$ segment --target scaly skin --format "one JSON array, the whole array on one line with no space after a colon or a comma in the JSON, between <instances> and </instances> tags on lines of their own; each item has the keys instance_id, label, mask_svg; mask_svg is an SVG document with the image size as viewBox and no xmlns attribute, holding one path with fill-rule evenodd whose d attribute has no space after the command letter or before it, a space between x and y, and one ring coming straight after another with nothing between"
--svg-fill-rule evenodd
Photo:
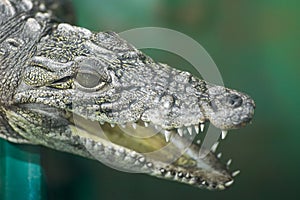
<instances>
[{"instance_id":1,"label":"scaly skin","mask_svg":"<svg viewBox=\"0 0 300 200\"><path fill-rule=\"evenodd\" d=\"M152 175L210 189L224 189L233 183L233 175L229 171L212 152L199 157L199 144L194 144L187 136L189 132L194 136L202 129L206 120L223 131L243 127L253 118L255 104L250 97L238 91L210 84L188 73L174 69L165 64L157 63L112 32L93 33L86 29L53 21L52 12L47 11L41 3L24 0L0 0L0 60L1 64L0 73L1 82L0 91L0 137L12 142L40 145L98 160L114 167L129 171L142 172Z\"/></svg>"}]
</instances>

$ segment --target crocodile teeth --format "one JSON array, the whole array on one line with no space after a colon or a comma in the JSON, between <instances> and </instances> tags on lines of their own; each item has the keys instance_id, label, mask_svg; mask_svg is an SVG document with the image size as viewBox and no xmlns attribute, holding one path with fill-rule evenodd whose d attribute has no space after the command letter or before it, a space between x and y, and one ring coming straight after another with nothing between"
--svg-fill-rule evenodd
<instances>
[{"instance_id":1,"label":"crocodile teeth","mask_svg":"<svg viewBox=\"0 0 300 200\"><path fill-rule=\"evenodd\" d=\"M147 127L149 126L149 123L148 122L144 122L144 126Z\"/></svg>"},{"instance_id":2,"label":"crocodile teeth","mask_svg":"<svg viewBox=\"0 0 300 200\"><path fill-rule=\"evenodd\" d=\"M233 172L232 175L233 177L237 176L240 172L240 170L237 170Z\"/></svg>"},{"instance_id":3,"label":"crocodile teeth","mask_svg":"<svg viewBox=\"0 0 300 200\"><path fill-rule=\"evenodd\" d=\"M228 168L232 162L232 159L229 159L226 164L227 166Z\"/></svg>"},{"instance_id":4,"label":"crocodile teeth","mask_svg":"<svg viewBox=\"0 0 300 200\"><path fill-rule=\"evenodd\" d=\"M218 157L219 159L222 157L222 153L218 153L217 155L217 159Z\"/></svg>"},{"instance_id":5,"label":"crocodile teeth","mask_svg":"<svg viewBox=\"0 0 300 200\"><path fill-rule=\"evenodd\" d=\"M135 130L137 128L137 124L136 123L132 123L132 126Z\"/></svg>"},{"instance_id":6,"label":"crocodile teeth","mask_svg":"<svg viewBox=\"0 0 300 200\"><path fill-rule=\"evenodd\" d=\"M233 184L234 180L232 180L227 182L226 181L225 186L227 186L227 187Z\"/></svg>"},{"instance_id":7,"label":"crocodile teeth","mask_svg":"<svg viewBox=\"0 0 300 200\"><path fill-rule=\"evenodd\" d=\"M190 135L192 135L193 131L192 133L192 127L190 126L188 127L187 128L187 129Z\"/></svg>"},{"instance_id":8,"label":"crocodile teeth","mask_svg":"<svg viewBox=\"0 0 300 200\"><path fill-rule=\"evenodd\" d=\"M178 133L182 138L183 134L183 129L182 128L178 128L177 131Z\"/></svg>"},{"instance_id":9,"label":"crocodile teeth","mask_svg":"<svg viewBox=\"0 0 300 200\"><path fill-rule=\"evenodd\" d=\"M122 124L120 125L122 128L126 128L126 124Z\"/></svg>"},{"instance_id":10,"label":"crocodile teeth","mask_svg":"<svg viewBox=\"0 0 300 200\"><path fill-rule=\"evenodd\" d=\"M166 142L169 142L171 137L171 131L165 130L164 133Z\"/></svg>"},{"instance_id":11,"label":"crocodile teeth","mask_svg":"<svg viewBox=\"0 0 300 200\"><path fill-rule=\"evenodd\" d=\"M221 139L225 139L227 135L228 131L224 130L222 130L221 137Z\"/></svg>"},{"instance_id":12,"label":"crocodile teeth","mask_svg":"<svg viewBox=\"0 0 300 200\"><path fill-rule=\"evenodd\" d=\"M201 142L201 140L199 139L195 142L198 144L202 143Z\"/></svg>"},{"instance_id":13,"label":"crocodile teeth","mask_svg":"<svg viewBox=\"0 0 300 200\"><path fill-rule=\"evenodd\" d=\"M199 132L199 126L198 125L194 125L194 128L197 135Z\"/></svg>"},{"instance_id":14,"label":"crocodile teeth","mask_svg":"<svg viewBox=\"0 0 300 200\"><path fill-rule=\"evenodd\" d=\"M219 142L217 142L213 144L211 148L211 150L214 154L215 153L219 144Z\"/></svg>"},{"instance_id":15,"label":"crocodile teeth","mask_svg":"<svg viewBox=\"0 0 300 200\"><path fill-rule=\"evenodd\" d=\"M201 123L200 126L200 131L203 132L205 127L204 123Z\"/></svg>"},{"instance_id":16,"label":"crocodile teeth","mask_svg":"<svg viewBox=\"0 0 300 200\"><path fill-rule=\"evenodd\" d=\"M115 124L111 124L110 122L110 125L113 129L115 126Z\"/></svg>"}]
</instances>

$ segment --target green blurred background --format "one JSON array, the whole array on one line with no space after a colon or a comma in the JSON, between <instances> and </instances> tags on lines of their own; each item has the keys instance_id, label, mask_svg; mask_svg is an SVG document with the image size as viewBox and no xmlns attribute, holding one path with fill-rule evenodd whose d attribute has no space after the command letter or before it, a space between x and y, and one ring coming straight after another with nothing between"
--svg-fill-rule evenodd
<instances>
[{"instance_id":1,"label":"green blurred background","mask_svg":"<svg viewBox=\"0 0 300 200\"><path fill-rule=\"evenodd\" d=\"M198 41L209 53L219 68L226 86L246 92L254 98L257 107L253 124L239 130L230 131L230 135L221 145L219 149L223 152L224 159L233 158L232 169L241 169L241 174L237 177L234 185L226 191L214 192L203 190L189 186L144 175L134 174L128 174L114 170L97 162L54 151L42 149L42 162L46 183L46 188L48 199L59 200L72 199L76 200L113 199L141 199L145 200L162 199L171 199L176 200L189 198L208 199L300 199L299 191L300 185L300 141L299 129L300 121L300 91L299 87L300 69L299 61L300 53L300 1L294 0L254 0L250 1L242 0L144 0L73 0L75 10L77 15L76 24L96 31L111 30L119 32L133 28L153 26L173 29L181 32ZM190 70L188 62L168 52L146 50L146 53L155 59L177 68Z\"/></svg>"}]
</instances>

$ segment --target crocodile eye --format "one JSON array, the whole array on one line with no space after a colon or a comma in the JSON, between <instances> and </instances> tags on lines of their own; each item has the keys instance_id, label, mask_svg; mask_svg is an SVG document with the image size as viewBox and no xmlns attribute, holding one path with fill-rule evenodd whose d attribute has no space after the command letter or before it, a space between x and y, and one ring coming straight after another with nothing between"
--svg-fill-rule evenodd
<instances>
[{"instance_id":1,"label":"crocodile eye","mask_svg":"<svg viewBox=\"0 0 300 200\"><path fill-rule=\"evenodd\" d=\"M89 71L79 71L76 76L76 80L82 87L89 88L93 88L99 85L100 82L101 84L101 79L100 77L96 72L92 73Z\"/></svg>"},{"instance_id":2,"label":"crocodile eye","mask_svg":"<svg viewBox=\"0 0 300 200\"><path fill-rule=\"evenodd\" d=\"M95 70L87 66L85 66L77 72L75 79L75 83L78 89L80 89L86 91L95 91L99 90L105 86L109 81L109 76L105 73L101 74L99 73Z\"/></svg>"},{"instance_id":3,"label":"crocodile eye","mask_svg":"<svg viewBox=\"0 0 300 200\"><path fill-rule=\"evenodd\" d=\"M95 59L91 58L88 58L78 61L78 66L76 74L74 80L75 87L83 91L92 92L97 91L101 89L111 82L111 78L108 72L105 67L106 67L106 63L105 63L100 60Z\"/></svg>"}]
</instances>

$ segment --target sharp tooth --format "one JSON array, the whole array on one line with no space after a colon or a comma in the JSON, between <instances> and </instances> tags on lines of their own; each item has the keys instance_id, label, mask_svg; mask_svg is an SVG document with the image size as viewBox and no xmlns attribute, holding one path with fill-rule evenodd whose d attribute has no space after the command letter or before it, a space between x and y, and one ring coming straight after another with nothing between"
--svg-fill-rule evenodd
<instances>
[{"instance_id":1,"label":"sharp tooth","mask_svg":"<svg viewBox=\"0 0 300 200\"><path fill-rule=\"evenodd\" d=\"M149 126L149 123L148 122L144 122L144 126L147 127Z\"/></svg>"},{"instance_id":2,"label":"sharp tooth","mask_svg":"<svg viewBox=\"0 0 300 200\"><path fill-rule=\"evenodd\" d=\"M202 143L201 142L201 140L199 139L195 142L198 144Z\"/></svg>"},{"instance_id":3,"label":"sharp tooth","mask_svg":"<svg viewBox=\"0 0 300 200\"><path fill-rule=\"evenodd\" d=\"M230 159L228 160L226 165L227 165L228 168L232 162L232 159Z\"/></svg>"},{"instance_id":4,"label":"sharp tooth","mask_svg":"<svg viewBox=\"0 0 300 200\"><path fill-rule=\"evenodd\" d=\"M199 125L197 124L198 125L194 125L194 128L197 135L199 132Z\"/></svg>"},{"instance_id":5,"label":"sharp tooth","mask_svg":"<svg viewBox=\"0 0 300 200\"><path fill-rule=\"evenodd\" d=\"M222 130L221 138L224 139L226 138L228 131L224 130Z\"/></svg>"},{"instance_id":6,"label":"sharp tooth","mask_svg":"<svg viewBox=\"0 0 300 200\"><path fill-rule=\"evenodd\" d=\"M122 124L120 125L122 128L126 128L126 124Z\"/></svg>"},{"instance_id":7,"label":"sharp tooth","mask_svg":"<svg viewBox=\"0 0 300 200\"><path fill-rule=\"evenodd\" d=\"M211 148L211 150L214 154L215 153L217 148L219 144L219 142L217 142L213 144Z\"/></svg>"},{"instance_id":8,"label":"sharp tooth","mask_svg":"<svg viewBox=\"0 0 300 200\"><path fill-rule=\"evenodd\" d=\"M204 123L201 123L200 126L200 131L203 132L205 127Z\"/></svg>"},{"instance_id":9,"label":"sharp tooth","mask_svg":"<svg viewBox=\"0 0 300 200\"><path fill-rule=\"evenodd\" d=\"M104 121L100 121L100 124L103 125L104 125L105 122Z\"/></svg>"},{"instance_id":10,"label":"sharp tooth","mask_svg":"<svg viewBox=\"0 0 300 200\"><path fill-rule=\"evenodd\" d=\"M218 185L218 187L220 190L224 190L226 188L222 185Z\"/></svg>"},{"instance_id":11,"label":"sharp tooth","mask_svg":"<svg viewBox=\"0 0 300 200\"><path fill-rule=\"evenodd\" d=\"M137 124L136 123L132 123L132 126L135 130L137 128Z\"/></svg>"},{"instance_id":12,"label":"sharp tooth","mask_svg":"<svg viewBox=\"0 0 300 200\"><path fill-rule=\"evenodd\" d=\"M218 153L220 154L217 154L217 158L219 158L219 160L222 156L222 153Z\"/></svg>"},{"instance_id":13,"label":"sharp tooth","mask_svg":"<svg viewBox=\"0 0 300 200\"><path fill-rule=\"evenodd\" d=\"M192 127L190 126L188 127L187 128L187 129L190 135L192 135L193 131L192 133Z\"/></svg>"},{"instance_id":14,"label":"sharp tooth","mask_svg":"<svg viewBox=\"0 0 300 200\"><path fill-rule=\"evenodd\" d=\"M110 122L110 125L113 129L115 126L115 124L111 124Z\"/></svg>"},{"instance_id":15,"label":"sharp tooth","mask_svg":"<svg viewBox=\"0 0 300 200\"><path fill-rule=\"evenodd\" d=\"M237 170L233 172L232 175L233 177L237 176L240 172L240 170Z\"/></svg>"},{"instance_id":16,"label":"sharp tooth","mask_svg":"<svg viewBox=\"0 0 300 200\"><path fill-rule=\"evenodd\" d=\"M182 138L183 134L183 129L182 128L178 128L177 131L178 133Z\"/></svg>"},{"instance_id":17,"label":"sharp tooth","mask_svg":"<svg viewBox=\"0 0 300 200\"><path fill-rule=\"evenodd\" d=\"M232 180L227 182L226 181L225 186L227 186L227 187L233 184L234 180Z\"/></svg>"},{"instance_id":18,"label":"sharp tooth","mask_svg":"<svg viewBox=\"0 0 300 200\"><path fill-rule=\"evenodd\" d=\"M165 130L164 133L166 142L169 142L171 137L171 131Z\"/></svg>"}]
</instances>

